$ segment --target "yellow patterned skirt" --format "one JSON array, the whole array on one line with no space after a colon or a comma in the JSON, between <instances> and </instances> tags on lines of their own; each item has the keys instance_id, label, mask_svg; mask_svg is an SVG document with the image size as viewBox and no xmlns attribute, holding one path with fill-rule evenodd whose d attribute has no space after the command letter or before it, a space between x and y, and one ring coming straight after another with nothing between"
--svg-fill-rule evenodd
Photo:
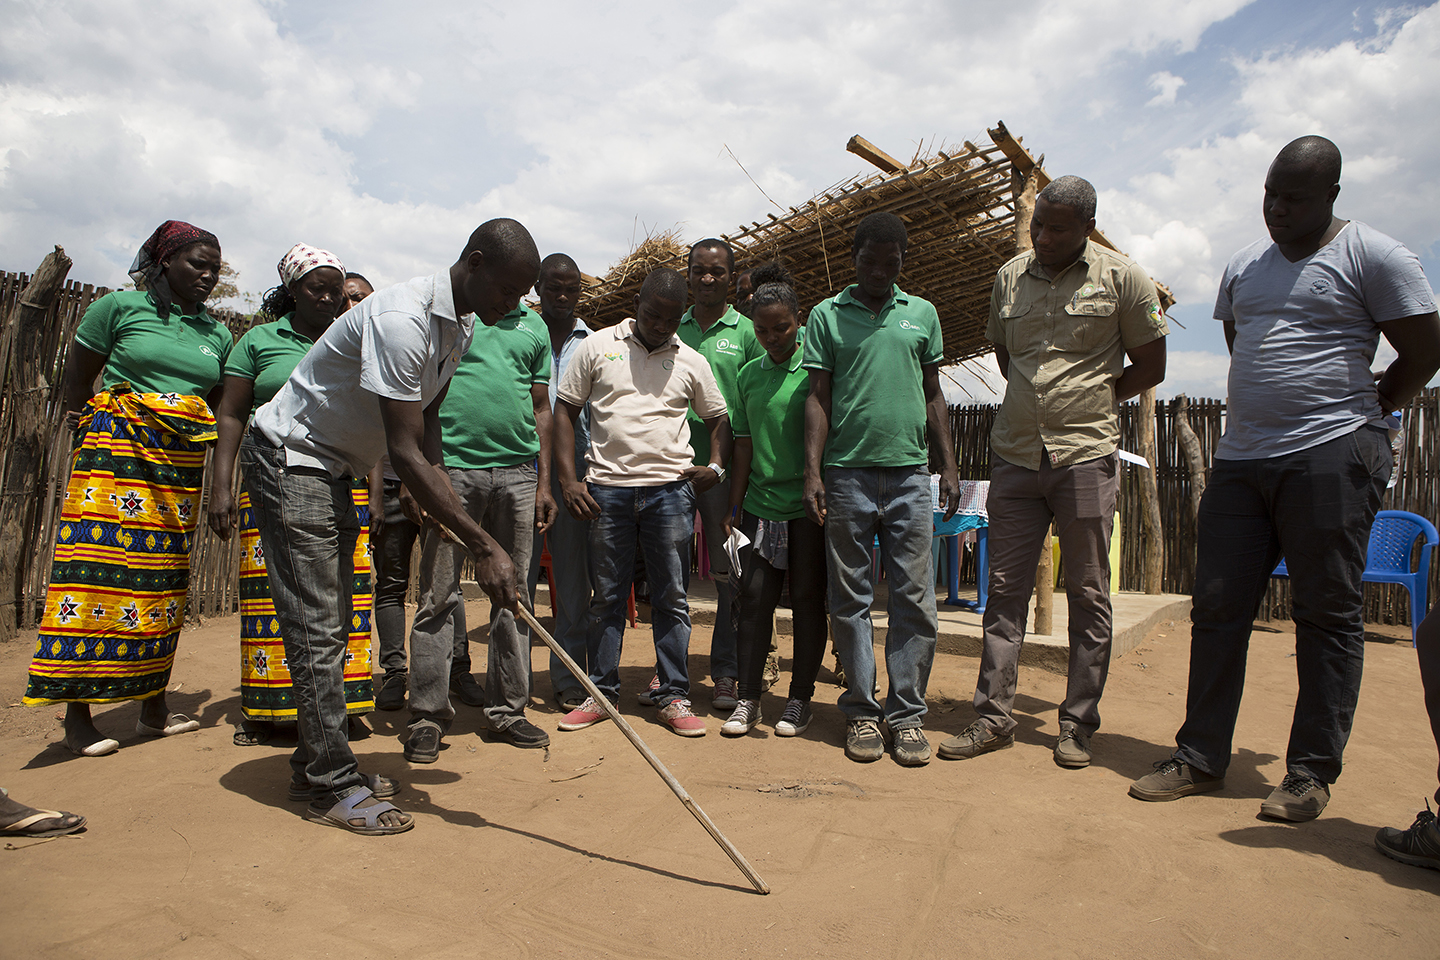
<instances>
[{"instance_id":1,"label":"yellow patterned skirt","mask_svg":"<svg viewBox=\"0 0 1440 960\"><path fill-rule=\"evenodd\" d=\"M278 722L295 722L297 713L279 622L272 602L259 535L247 493L242 492L239 500L241 551L240 591L241 599L241 706L245 719ZM347 715L369 714L374 708L371 638L371 617L372 601L368 487L363 479L352 482L352 493L361 528L355 547L352 593L352 617L344 669L344 687Z\"/></svg>"},{"instance_id":2,"label":"yellow patterned skirt","mask_svg":"<svg viewBox=\"0 0 1440 960\"><path fill-rule=\"evenodd\" d=\"M31 706L67 702L104 703L150 698L166 689L185 612L192 536L198 521L207 441L215 440L215 420L203 399L193 396L133 392L125 383L93 396L81 417L79 445L73 456L41 626L23 703Z\"/></svg>"}]
</instances>

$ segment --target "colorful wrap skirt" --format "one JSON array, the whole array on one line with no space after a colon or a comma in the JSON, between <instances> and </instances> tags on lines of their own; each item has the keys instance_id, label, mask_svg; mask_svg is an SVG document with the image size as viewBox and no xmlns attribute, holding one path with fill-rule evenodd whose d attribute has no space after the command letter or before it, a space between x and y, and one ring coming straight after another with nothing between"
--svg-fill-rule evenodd
<instances>
[{"instance_id":1,"label":"colorful wrap skirt","mask_svg":"<svg viewBox=\"0 0 1440 960\"><path fill-rule=\"evenodd\" d=\"M215 421L205 401L196 396L134 392L124 383L92 397L81 416L79 444L73 455L41 625L23 702L29 706L68 702L105 703L149 698L163 692L168 684L180 630L185 616L192 539L199 517L207 442L216 439Z\"/></svg>"},{"instance_id":2,"label":"colorful wrap skirt","mask_svg":"<svg viewBox=\"0 0 1440 960\"><path fill-rule=\"evenodd\" d=\"M263 552L248 494L241 492L239 503L241 547L240 585L241 623L241 706L245 719L295 723L297 713L280 626L271 597ZM352 614L344 671L344 689L347 715L369 714L374 708L371 637L372 592L368 486L363 479L352 482L352 493L361 529L356 543L352 589Z\"/></svg>"}]
</instances>

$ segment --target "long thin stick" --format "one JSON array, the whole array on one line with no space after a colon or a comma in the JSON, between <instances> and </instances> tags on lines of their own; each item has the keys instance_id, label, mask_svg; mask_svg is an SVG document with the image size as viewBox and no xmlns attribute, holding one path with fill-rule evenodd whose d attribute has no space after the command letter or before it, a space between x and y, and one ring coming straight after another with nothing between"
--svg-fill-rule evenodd
<instances>
[{"instance_id":1,"label":"long thin stick","mask_svg":"<svg viewBox=\"0 0 1440 960\"><path fill-rule=\"evenodd\" d=\"M593 683L588 676L538 622L522 602L518 607L520 615L582 684L596 704L604 710L624 735L665 782L685 807L705 829L747 878L760 894L769 894L770 888L736 847L730 842L609 701Z\"/></svg>"}]
</instances>

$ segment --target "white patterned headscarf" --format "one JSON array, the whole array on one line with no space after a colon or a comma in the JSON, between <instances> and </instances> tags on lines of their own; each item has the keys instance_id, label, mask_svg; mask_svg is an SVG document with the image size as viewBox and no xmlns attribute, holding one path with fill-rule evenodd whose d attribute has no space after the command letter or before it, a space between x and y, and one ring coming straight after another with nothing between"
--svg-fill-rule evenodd
<instances>
[{"instance_id":1,"label":"white patterned headscarf","mask_svg":"<svg viewBox=\"0 0 1440 960\"><path fill-rule=\"evenodd\" d=\"M345 269L341 261L331 252L302 243L296 243L277 264L277 269L283 285L288 288L291 284L319 267L333 267L345 275Z\"/></svg>"}]
</instances>

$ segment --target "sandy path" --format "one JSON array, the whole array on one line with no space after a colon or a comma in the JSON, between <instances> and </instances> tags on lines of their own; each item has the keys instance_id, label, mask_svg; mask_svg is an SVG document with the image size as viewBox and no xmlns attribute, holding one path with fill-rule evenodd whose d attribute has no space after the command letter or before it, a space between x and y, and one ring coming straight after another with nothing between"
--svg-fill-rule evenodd
<instances>
[{"instance_id":1,"label":"sandy path","mask_svg":"<svg viewBox=\"0 0 1440 960\"><path fill-rule=\"evenodd\" d=\"M402 778L401 807L417 815L418 827L400 838L360 838L305 822L285 796L287 749L232 747L230 724L238 719L236 618L189 630L182 640L171 706L203 720L199 734L140 742L133 703L98 710L98 727L123 743L109 758L75 759L59 745L58 708L0 710L0 782L24 801L86 813L90 829L77 837L0 852L0 958L580 957L1255 957L1265 955L1432 958L1440 956L1439 873L1404 867L1376 854L1370 840L1379 825L1406 826L1434 786L1435 764L1407 630L1374 637L1345 773L1322 819L1299 827L1258 820L1258 803L1279 779L1296 683L1288 633L1257 631L1227 790L1170 804L1143 804L1125 796L1126 785L1165 755L1183 711L1189 624L1161 625L1144 645L1114 663L1092 767L1074 772L1055 767L1050 756L1063 677L1022 667L1017 710L1024 714L1016 748L973 760L904 770L888 758L865 766L844 760L835 687L821 684L816 721L802 739L776 739L770 731L784 701L767 696L765 725L743 741L720 738L718 717L703 740L682 740L657 725L631 695L647 678L647 633L629 631L622 707L648 742L775 890L761 898L610 724L554 737L549 753L486 743L476 736L479 712L463 706L438 764L412 768L399 753L405 712L372 714L375 735L355 744L364 769ZM969 723L976 659L941 656L931 679L931 744ZM0 695L7 706L19 702L32 641L0 645ZM537 700L530 717L553 732L557 713ZM549 694L544 651L536 648L537 692ZM708 650L708 629L698 627L692 649ZM471 604L470 623L484 623L483 604Z\"/></svg>"}]
</instances>

